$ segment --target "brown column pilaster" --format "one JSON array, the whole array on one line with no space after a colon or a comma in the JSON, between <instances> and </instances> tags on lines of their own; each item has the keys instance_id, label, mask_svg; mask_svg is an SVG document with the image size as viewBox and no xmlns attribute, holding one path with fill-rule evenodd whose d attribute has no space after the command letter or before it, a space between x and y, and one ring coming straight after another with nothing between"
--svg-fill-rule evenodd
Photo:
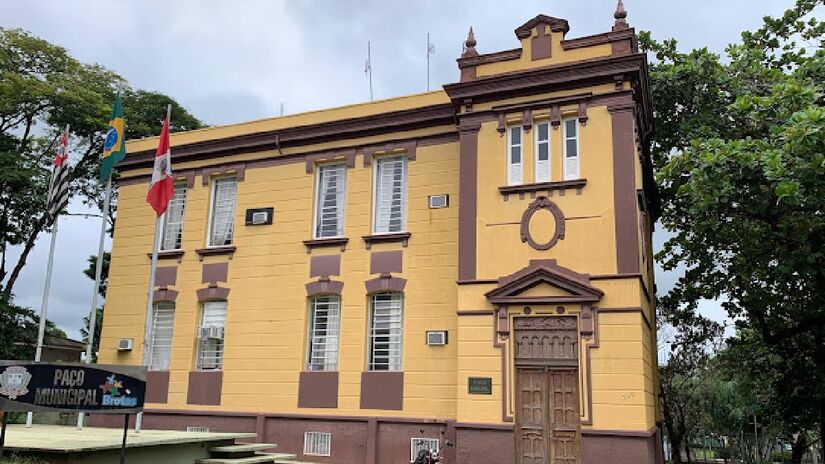
<instances>
[{"instance_id":1,"label":"brown column pilaster","mask_svg":"<svg viewBox=\"0 0 825 464\"><path fill-rule=\"evenodd\" d=\"M635 160L634 103L629 96L627 102L607 107L611 114L612 124L615 229L617 253L616 261L617 265L617 273L639 273L639 263L638 224L636 203Z\"/></svg>"},{"instance_id":2,"label":"brown column pilaster","mask_svg":"<svg viewBox=\"0 0 825 464\"><path fill-rule=\"evenodd\" d=\"M459 193L459 280L475 280L477 270L476 261L477 241L476 221L477 215L477 187L478 165L478 135L480 128L480 123L466 124L462 123L458 126L460 146Z\"/></svg>"}]
</instances>

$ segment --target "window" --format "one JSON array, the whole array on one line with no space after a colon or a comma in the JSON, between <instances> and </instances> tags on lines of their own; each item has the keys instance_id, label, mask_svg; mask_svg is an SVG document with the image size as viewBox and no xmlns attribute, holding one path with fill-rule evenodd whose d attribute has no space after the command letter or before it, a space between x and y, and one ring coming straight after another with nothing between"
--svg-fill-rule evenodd
<instances>
[{"instance_id":1,"label":"window","mask_svg":"<svg viewBox=\"0 0 825 464\"><path fill-rule=\"evenodd\" d=\"M319 432L307 431L304 435L304 446L303 453L304 455L325 456L330 456L331 452L331 433L325 432Z\"/></svg>"},{"instance_id":2,"label":"window","mask_svg":"<svg viewBox=\"0 0 825 464\"><path fill-rule=\"evenodd\" d=\"M233 238L234 218L236 199L236 191L237 183L235 177L217 179L213 182L213 186L211 210L211 215L209 227L209 246L222 246L231 245Z\"/></svg>"},{"instance_id":3,"label":"window","mask_svg":"<svg viewBox=\"0 0 825 464\"><path fill-rule=\"evenodd\" d=\"M340 323L340 295L326 295L312 298L310 304L309 339L307 371L333 371L337 369Z\"/></svg>"},{"instance_id":4,"label":"window","mask_svg":"<svg viewBox=\"0 0 825 464\"><path fill-rule=\"evenodd\" d=\"M564 180L578 179L580 177L579 170L579 152L578 123L576 118L564 119Z\"/></svg>"},{"instance_id":5,"label":"window","mask_svg":"<svg viewBox=\"0 0 825 464\"><path fill-rule=\"evenodd\" d=\"M175 304L171 302L160 302L154 306L151 337L149 352L149 370L168 370L169 366L173 337L173 329L175 310Z\"/></svg>"},{"instance_id":6,"label":"window","mask_svg":"<svg viewBox=\"0 0 825 464\"><path fill-rule=\"evenodd\" d=\"M224 341L224 331L226 319L227 301L215 301L213 302L205 302L202 306L202 316L199 337L199 345L197 363L198 370L222 369Z\"/></svg>"},{"instance_id":7,"label":"window","mask_svg":"<svg viewBox=\"0 0 825 464\"><path fill-rule=\"evenodd\" d=\"M346 166L343 164L319 165L317 172L316 200L314 234L314 238L318 239L323 238L339 237L343 236L343 227L346 187Z\"/></svg>"},{"instance_id":8,"label":"window","mask_svg":"<svg viewBox=\"0 0 825 464\"><path fill-rule=\"evenodd\" d=\"M508 185L518 185L523 182L522 153L522 128L518 126L509 126L508 131Z\"/></svg>"},{"instance_id":9,"label":"window","mask_svg":"<svg viewBox=\"0 0 825 464\"><path fill-rule=\"evenodd\" d=\"M428 438L411 438L410 458L410 462L414 462L419 452L423 450L432 450L438 453L439 447L439 443L438 439Z\"/></svg>"},{"instance_id":10,"label":"window","mask_svg":"<svg viewBox=\"0 0 825 464\"><path fill-rule=\"evenodd\" d=\"M374 198L373 231L375 234L405 232L406 228L406 206L407 156L394 156L377 159L374 177Z\"/></svg>"},{"instance_id":11,"label":"window","mask_svg":"<svg viewBox=\"0 0 825 464\"><path fill-rule=\"evenodd\" d=\"M182 239L182 233L187 190L186 184L176 184L174 188L174 192L165 215L164 216L162 239L160 249L163 251L177 250L181 249Z\"/></svg>"},{"instance_id":12,"label":"window","mask_svg":"<svg viewBox=\"0 0 825 464\"><path fill-rule=\"evenodd\" d=\"M535 135L536 133L535 168L535 183L548 182L551 180L550 147L550 127L548 122L536 124Z\"/></svg>"},{"instance_id":13,"label":"window","mask_svg":"<svg viewBox=\"0 0 825 464\"><path fill-rule=\"evenodd\" d=\"M368 370L373 371L401 371L403 322L403 296L399 293L380 293L372 296L370 301L371 311L369 337L369 363Z\"/></svg>"}]
</instances>

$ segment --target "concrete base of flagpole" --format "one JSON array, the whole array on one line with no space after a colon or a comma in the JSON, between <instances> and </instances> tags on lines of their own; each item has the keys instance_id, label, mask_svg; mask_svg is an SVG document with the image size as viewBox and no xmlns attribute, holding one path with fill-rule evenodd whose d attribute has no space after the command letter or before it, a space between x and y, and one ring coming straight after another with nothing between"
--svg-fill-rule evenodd
<instances>
[{"instance_id":1,"label":"concrete base of flagpole","mask_svg":"<svg viewBox=\"0 0 825 464\"><path fill-rule=\"evenodd\" d=\"M135 424L135 431L136 433L140 433L142 424L142 417L143 413L139 411L136 415Z\"/></svg>"},{"instance_id":2,"label":"concrete base of flagpole","mask_svg":"<svg viewBox=\"0 0 825 464\"><path fill-rule=\"evenodd\" d=\"M27 412L26 422L25 426L26 428L30 428L32 426L33 420L33 413L31 412Z\"/></svg>"},{"instance_id":3,"label":"concrete base of flagpole","mask_svg":"<svg viewBox=\"0 0 825 464\"><path fill-rule=\"evenodd\" d=\"M84 420L85 413L81 412L78 415L77 426L77 430L83 430Z\"/></svg>"}]
</instances>

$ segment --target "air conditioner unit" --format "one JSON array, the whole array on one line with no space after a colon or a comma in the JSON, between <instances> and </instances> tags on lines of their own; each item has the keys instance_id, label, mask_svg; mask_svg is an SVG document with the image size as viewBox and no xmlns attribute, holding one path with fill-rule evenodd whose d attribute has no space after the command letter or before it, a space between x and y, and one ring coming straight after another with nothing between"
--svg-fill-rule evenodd
<instances>
[{"instance_id":1,"label":"air conditioner unit","mask_svg":"<svg viewBox=\"0 0 825 464\"><path fill-rule=\"evenodd\" d=\"M448 331L427 331L426 335L426 339L427 345L434 346L442 346L447 344L448 338Z\"/></svg>"},{"instance_id":2,"label":"air conditioner unit","mask_svg":"<svg viewBox=\"0 0 825 464\"><path fill-rule=\"evenodd\" d=\"M133 348L133 339L129 338L122 338L124 339L119 339L118 344L118 351L131 351Z\"/></svg>"},{"instance_id":3,"label":"air conditioner unit","mask_svg":"<svg viewBox=\"0 0 825 464\"><path fill-rule=\"evenodd\" d=\"M269 221L269 211L256 211L252 213L252 221L251 221L253 225L258 225L267 224Z\"/></svg>"},{"instance_id":4,"label":"air conditioner unit","mask_svg":"<svg viewBox=\"0 0 825 464\"><path fill-rule=\"evenodd\" d=\"M429 209L436 209L445 208L449 206L449 195L445 194L441 194L439 195L432 195L428 197L429 201Z\"/></svg>"},{"instance_id":5,"label":"air conditioner unit","mask_svg":"<svg viewBox=\"0 0 825 464\"><path fill-rule=\"evenodd\" d=\"M199 339L222 339L224 334L224 328L217 326L204 326L199 328Z\"/></svg>"}]
</instances>

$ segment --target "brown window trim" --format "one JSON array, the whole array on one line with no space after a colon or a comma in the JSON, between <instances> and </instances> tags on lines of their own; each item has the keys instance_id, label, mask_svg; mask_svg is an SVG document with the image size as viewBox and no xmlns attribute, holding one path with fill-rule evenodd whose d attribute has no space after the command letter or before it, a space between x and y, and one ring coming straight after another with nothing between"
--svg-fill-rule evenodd
<instances>
[{"instance_id":1,"label":"brown window trim","mask_svg":"<svg viewBox=\"0 0 825 464\"><path fill-rule=\"evenodd\" d=\"M228 255L231 260L237 248L233 245L226 245L228 246L223 246L203 248L195 250L198 255L200 260L203 260L204 256L224 255Z\"/></svg>"},{"instance_id":2,"label":"brown window trim","mask_svg":"<svg viewBox=\"0 0 825 464\"><path fill-rule=\"evenodd\" d=\"M371 249L371 246L375 243L394 243L401 242L403 247L407 247L409 239L411 238L411 233L407 232L402 232L398 233L377 234L362 236L366 246L366 249Z\"/></svg>"},{"instance_id":3,"label":"brown window trim","mask_svg":"<svg viewBox=\"0 0 825 464\"><path fill-rule=\"evenodd\" d=\"M164 251L158 251L158 259L176 259L180 260L183 256L185 252L182 250L168 250ZM147 253L147 255L150 259L152 257L152 253Z\"/></svg>"},{"instance_id":4,"label":"brown window trim","mask_svg":"<svg viewBox=\"0 0 825 464\"><path fill-rule=\"evenodd\" d=\"M510 195L518 194L520 199L524 198L525 194L530 194L530 198L535 198L538 193L546 192L549 197L552 191L560 191L560 195L564 195L565 190L570 189L575 189L579 195L587 182L587 179L583 178L582 179L559 181L537 183L508 186L499 187L499 190L505 201L508 201Z\"/></svg>"},{"instance_id":5,"label":"brown window trim","mask_svg":"<svg viewBox=\"0 0 825 464\"><path fill-rule=\"evenodd\" d=\"M303 243L307 249L307 253L311 253L312 249L316 248L331 247L340 246L341 251L345 251L345 249L349 239L345 237L338 237L336 238L327 238L307 240L303 241Z\"/></svg>"}]
</instances>

